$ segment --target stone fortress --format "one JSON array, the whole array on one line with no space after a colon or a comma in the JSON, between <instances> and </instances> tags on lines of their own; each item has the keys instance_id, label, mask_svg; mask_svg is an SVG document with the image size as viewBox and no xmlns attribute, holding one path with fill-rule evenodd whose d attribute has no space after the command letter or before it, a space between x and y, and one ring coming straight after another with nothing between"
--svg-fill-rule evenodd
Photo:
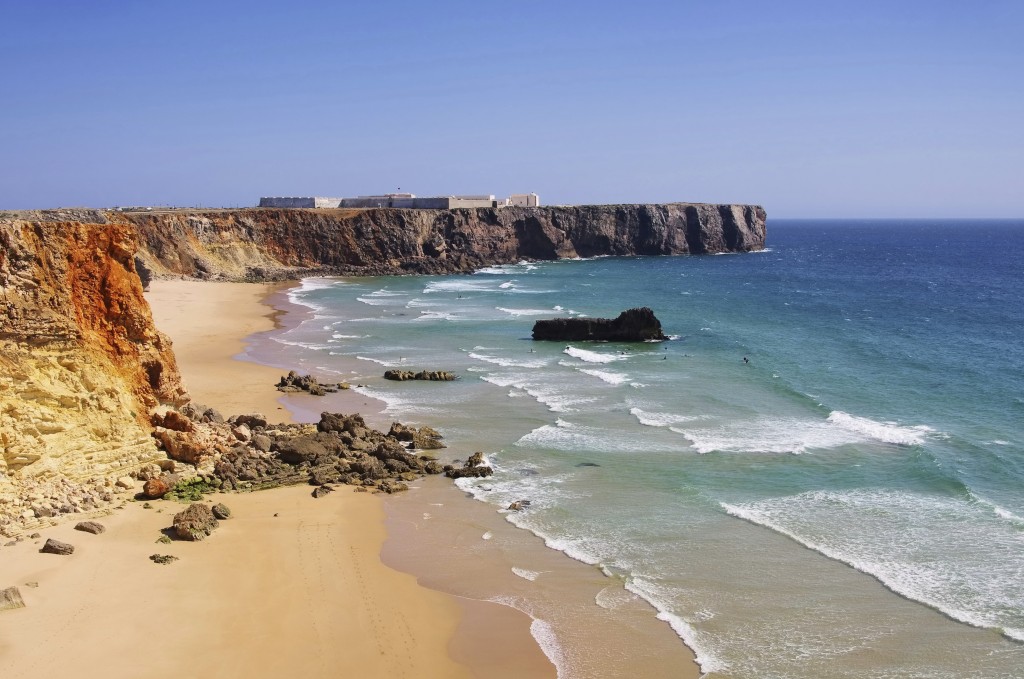
<instances>
[{"instance_id":1,"label":"stone fortress","mask_svg":"<svg viewBox=\"0 0 1024 679\"><path fill-rule=\"evenodd\" d=\"M537 193L514 194L504 199L496 199L494 195L473 195L426 197L418 197L410 193L390 193L381 195L361 196L350 198L310 197L260 197L258 207L286 208L391 208L424 209L485 208L496 208L509 206L528 207L538 207L540 203Z\"/></svg>"}]
</instances>

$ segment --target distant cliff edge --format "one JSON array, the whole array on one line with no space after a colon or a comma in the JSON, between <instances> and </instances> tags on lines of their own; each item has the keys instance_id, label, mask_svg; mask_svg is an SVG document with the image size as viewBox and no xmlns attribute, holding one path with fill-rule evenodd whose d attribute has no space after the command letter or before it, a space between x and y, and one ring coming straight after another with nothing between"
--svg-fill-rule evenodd
<instances>
[{"instance_id":1,"label":"distant cliff edge","mask_svg":"<svg viewBox=\"0 0 1024 679\"><path fill-rule=\"evenodd\" d=\"M667 204L435 210L399 209L254 209L107 214L110 220L132 222L139 233L141 261L156 274L252 281L295 278L307 275L335 275L434 274L466 272L489 265L523 261L615 255L672 255L756 251L764 248L766 211L758 205Z\"/></svg>"}]
</instances>

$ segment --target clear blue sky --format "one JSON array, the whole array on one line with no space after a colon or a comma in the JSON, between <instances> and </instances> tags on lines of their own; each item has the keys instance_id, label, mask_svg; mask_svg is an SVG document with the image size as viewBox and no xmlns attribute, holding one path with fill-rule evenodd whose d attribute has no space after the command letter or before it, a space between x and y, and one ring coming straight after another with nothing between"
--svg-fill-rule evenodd
<instances>
[{"instance_id":1,"label":"clear blue sky","mask_svg":"<svg viewBox=\"0 0 1024 679\"><path fill-rule=\"evenodd\" d=\"M1024 1L689 1L345 2L0 0L4 39L0 44L0 209L128 204L229 206L254 204L260 195L353 195L401 190L422 194L538 192L545 204L688 201L761 203L772 216L1024 216Z\"/></svg>"}]
</instances>

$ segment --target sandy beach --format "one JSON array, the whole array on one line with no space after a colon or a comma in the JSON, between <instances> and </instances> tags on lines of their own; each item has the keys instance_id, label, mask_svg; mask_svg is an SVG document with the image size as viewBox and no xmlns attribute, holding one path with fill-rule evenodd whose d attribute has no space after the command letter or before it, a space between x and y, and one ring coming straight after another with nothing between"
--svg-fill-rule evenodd
<instances>
[{"instance_id":1,"label":"sandy beach","mask_svg":"<svg viewBox=\"0 0 1024 679\"><path fill-rule=\"evenodd\" d=\"M175 356L184 381L194 401L218 408L225 416L260 411L272 421L292 422L290 411L281 403L282 394L273 388L281 376L281 370L236 358L246 349L245 338L252 334L271 330L275 327L274 310L261 302L282 285L174 280L159 280L152 283L145 296L151 307L157 329L171 337Z\"/></svg>"},{"instance_id":2,"label":"sandy beach","mask_svg":"<svg viewBox=\"0 0 1024 679\"><path fill-rule=\"evenodd\" d=\"M185 505L166 501L132 502L99 520L108 530L99 536L75 531L73 521L41 531L41 536L2 549L3 586L18 586L27 607L0 613L0 662L4 676L30 678L73 673L85 677L224 677L333 676L387 677L554 676L553 668L529 635L529 617L495 604L468 602L418 585L415 577L383 565L380 556L386 535L382 497L344 489L315 501L305 485L255 493L219 494L207 499L229 505L234 515L204 542L155 542ZM303 395L282 397L273 387L281 370L237 359L249 334L274 329L274 310L261 302L282 286L159 280L148 294L158 328L170 336L184 381L194 400L218 408L224 414L262 411L274 420L291 420L285 401L299 399L296 411L307 419L317 408L302 403ZM75 544L76 552L68 557L38 552L50 537ZM163 566L148 560L151 554L170 554L179 560ZM500 642L504 652L487 653L487 646ZM350 396L354 412L363 398L353 392Z\"/></svg>"},{"instance_id":3,"label":"sandy beach","mask_svg":"<svg viewBox=\"0 0 1024 679\"><path fill-rule=\"evenodd\" d=\"M100 536L75 531L71 522L43 531L43 537L2 549L4 584L17 584L27 607L0 613L0 662L5 677L31 679L72 674L82 677L278 677L282 676L469 677L469 670L450 659L446 648L459 620L457 605L445 595L418 586L414 578L383 566L378 555L385 536L380 498L343 489L323 499L313 501L306 486L257 493L216 495L234 514L203 542L155 543L184 505L156 500L148 510L138 501L99 521L108 527ZM74 544L77 551L68 557L37 552L50 536ZM174 555L180 560L160 566L147 558L154 553Z\"/></svg>"}]
</instances>

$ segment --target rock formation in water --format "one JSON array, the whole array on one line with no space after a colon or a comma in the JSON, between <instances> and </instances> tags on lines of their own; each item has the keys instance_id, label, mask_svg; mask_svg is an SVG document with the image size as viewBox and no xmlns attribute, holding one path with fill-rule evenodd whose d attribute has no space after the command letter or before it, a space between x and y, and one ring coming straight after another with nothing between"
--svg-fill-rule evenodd
<instances>
[{"instance_id":1,"label":"rock formation in water","mask_svg":"<svg viewBox=\"0 0 1024 679\"><path fill-rule=\"evenodd\" d=\"M616 319L590 318L561 318L536 321L532 333L533 340L634 342L668 339L663 333L661 324L650 308L645 307L625 310Z\"/></svg>"},{"instance_id":2,"label":"rock formation in water","mask_svg":"<svg viewBox=\"0 0 1024 679\"><path fill-rule=\"evenodd\" d=\"M433 210L381 209L255 209L106 215L111 219L128 220L138 229L142 247L139 259L156 275L176 275L233 280L295 279L304 275L375 275L413 273L431 274L468 272L487 265L603 255L670 255L752 251L764 248L766 214L760 206L671 203L659 205L616 205L522 208Z\"/></svg>"}]
</instances>

